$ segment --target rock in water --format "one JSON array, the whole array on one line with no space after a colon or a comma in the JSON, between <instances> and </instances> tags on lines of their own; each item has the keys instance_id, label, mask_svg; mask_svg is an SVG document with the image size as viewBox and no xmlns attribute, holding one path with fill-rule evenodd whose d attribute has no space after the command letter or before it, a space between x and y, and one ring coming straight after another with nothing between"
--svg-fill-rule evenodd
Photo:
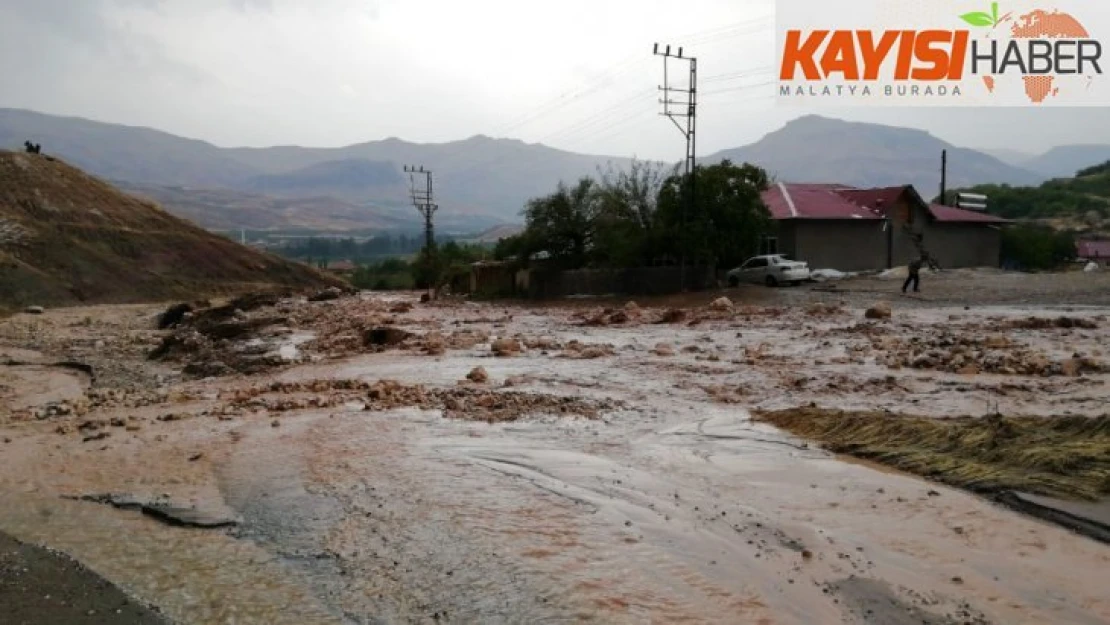
<instances>
[{"instance_id":1,"label":"rock in water","mask_svg":"<svg viewBox=\"0 0 1110 625\"><path fill-rule=\"evenodd\" d=\"M181 303L170 307L159 316L158 325L158 329L167 329L175 326L181 323L189 313L193 313L194 309L192 305L187 303Z\"/></svg>"},{"instance_id":2,"label":"rock in water","mask_svg":"<svg viewBox=\"0 0 1110 625\"><path fill-rule=\"evenodd\" d=\"M467 379L475 383L481 384L485 384L489 382L490 378L487 371L482 367L476 367L467 375Z\"/></svg>"},{"instance_id":3,"label":"rock in water","mask_svg":"<svg viewBox=\"0 0 1110 625\"><path fill-rule=\"evenodd\" d=\"M404 342L415 335L394 327L377 327L364 332L363 339L364 345L371 346L395 346Z\"/></svg>"},{"instance_id":4,"label":"rock in water","mask_svg":"<svg viewBox=\"0 0 1110 625\"><path fill-rule=\"evenodd\" d=\"M308 302L321 302L338 300L342 297L343 291L336 287L330 287L314 294L308 298Z\"/></svg>"},{"instance_id":5,"label":"rock in water","mask_svg":"<svg viewBox=\"0 0 1110 625\"><path fill-rule=\"evenodd\" d=\"M499 357L507 357L517 355L522 351L522 347L520 343L514 339L503 338L495 341L491 344L491 350Z\"/></svg>"},{"instance_id":6,"label":"rock in water","mask_svg":"<svg viewBox=\"0 0 1110 625\"><path fill-rule=\"evenodd\" d=\"M889 303L885 302L880 302L866 310L865 317L868 319L878 319L876 320L889 319L892 317L892 309Z\"/></svg>"},{"instance_id":7,"label":"rock in water","mask_svg":"<svg viewBox=\"0 0 1110 625\"><path fill-rule=\"evenodd\" d=\"M710 304L709 309L720 312L725 312L733 310L734 306L732 301L726 297L721 297Z\"/></svg>"},{"instance_id":8,"label":"rock in water","mask_svg":"<svg viewBox=\"0 0 1110 625\"><path fill-rule=\"evenodd\" d=\"M665 343L659 343L653 350L653 354L663 357L671 357L675 355L674 347L669 344Z\"/></svg>"},{"instance_id":9,"label":"rock in water","mask_svg":"<svg viewBox=\"0 0 1110 625\"><path fill-rule=\"evenodd\" d=\"M658 323L665 324L674 324L683 322L686 318L686 313L680 309L669 309L662 316Z\"/></svg>"}]
</instances>

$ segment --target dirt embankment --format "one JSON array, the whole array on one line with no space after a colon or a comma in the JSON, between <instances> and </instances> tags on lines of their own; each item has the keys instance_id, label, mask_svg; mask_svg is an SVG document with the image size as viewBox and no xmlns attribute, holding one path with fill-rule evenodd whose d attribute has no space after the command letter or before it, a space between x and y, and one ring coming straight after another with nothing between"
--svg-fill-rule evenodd
<instances>
[{"instance_id":1,"label":"dirt embankment","mask_svg":"<svg viewBox=\"0 0 1110 625\"><path fill-rule=\"evenodd\" d=\"M304 289L343 285L340 280L304 265L263 253L206 231L166 212L153 204L125 194L109 185L49 156L0 152L0 313L21 310L26 307L152 301L234 293L272 285Z\"/></svg>"}]
</instances>

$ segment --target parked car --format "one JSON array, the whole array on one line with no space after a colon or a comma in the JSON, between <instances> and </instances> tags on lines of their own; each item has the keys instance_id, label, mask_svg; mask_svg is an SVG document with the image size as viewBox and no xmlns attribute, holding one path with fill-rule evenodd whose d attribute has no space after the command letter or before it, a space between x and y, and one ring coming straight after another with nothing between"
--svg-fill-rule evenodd
<instances>
[{"instance_id":1,"label":"parked car","mask_svg":"<svg viewBox=\"0 0 1110 625\"><path fill-rule=\"evenodd\" d=\"M748 260L740 267L728 272L727 277L730 286L737 286L743 283L765 284L770 287L786 284L796 285L811 279L811 274L807 263L793 260L784 255L766 255L754 257Z\"/></svg>"}]
</instances>

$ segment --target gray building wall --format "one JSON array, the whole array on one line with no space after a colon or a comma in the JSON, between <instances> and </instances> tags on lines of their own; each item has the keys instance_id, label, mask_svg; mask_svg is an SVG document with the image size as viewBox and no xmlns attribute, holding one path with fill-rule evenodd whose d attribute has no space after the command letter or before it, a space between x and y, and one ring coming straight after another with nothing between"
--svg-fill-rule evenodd
<instances>
[{"instance_id":1,"label":"gray building wall","mask_svg":"<svg viewBox=\"0 0 1110 625\"><path fill-rule=\"evenodd\" d=\"M999 267L1001 260L1001 229L981 224L945 224L933 223L926 228L924 241L927 249L937 260L942 268L980 267Z\"/></svg>"},{"instance_id":2,"label":"gray building wall","mask_svg":"<svg viewBox=\"0 0 1110 625\"><path fill-rule=\"evenodd\" d=\"M879 269L887 266L887 233L883 231L883 222L871 220L865 221L831 220L791 220L780 223L780 232L789 234L780 235L780 250L796 259L807 262L811 269L834 269L847 272Z\"/></svg>"},{"instance_id":3,"label":"gray building wall","mask_svg":"<svg viewBox=\"0 0 1110 625\"><path fill-rule=\"evenodd\" d=\"M873 270L906 265L919 257L919 249L912 239L914 233L923 235L924 248L936 258L942 268L983 267L998 267L1001 259L1001 230L982 224L941 224L932 219L925 209L907 206L905 211L892 211L890 232L883 232L883 221L819 220L784 220L779 222L778 235L779 252L809 263L812 269L830 268L848 272Z\"/></svg>"}]
</instances>

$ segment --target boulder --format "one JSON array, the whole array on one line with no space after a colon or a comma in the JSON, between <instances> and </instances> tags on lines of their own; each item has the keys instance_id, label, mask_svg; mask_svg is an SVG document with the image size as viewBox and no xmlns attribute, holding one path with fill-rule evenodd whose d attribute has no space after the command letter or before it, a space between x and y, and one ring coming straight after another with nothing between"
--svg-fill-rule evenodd
<instances>
[{"instance_id":1,"label":"boulder","mask_svg":"<svg viewBox=\"0 0 1110 625\"><path fill-rule=\"evenodd\" d=\"M892 318L892 309L890 304L886 302L879 302L866 310L865 317L869 319L883 320Z\"/></svg>"},{"instance_id":2,"label":"boulder","mask_svg":"<svg viewBox=\"0 0 1110 625\"><path fill-rule=\"evenodd\" d=\"M399 345L403 343L414 336L413 334L393 327L374 327L363 332L363 344L367 346L377 346L382 347Z\"/></svg>"},{"instance_id":3,"label":"boulder","mask_svg":"<svg viewBox=\"0 0 1110 625\"><path fill-rule=\"evenodd\" d=\"M675 355L674 347L669 344L665 343L658 343L653 350L653 353L658 356L665 357L670 357Z\"/></svg>"},{"instance_id":4,"label":"boulder","mask_svg":"<svg viewBox=\"0 0 1110 625\"><path fill-rule=\"evenodd\" d=\"M329 287L308 297L308 302L321 302L338 300L342 297L343 291L336 287Z\"/></svg>"},{"instance_id":5,"label":"boulder","mask_svg":"<svg viewBox=\"0 0 1110 625\"><path fill-rule=\"evenodd\" d=\"M288 291L261 291L243 295L233 300L229 305L234 309L245 312L249 312L260 308L275 306Z\"/></svg>"},{"instance_id":6,"label":"boulder","mask_svg":"<svg viewBox=\"0 0 1110 625\"><path fill-rule=\"evenodd\" d=\"M478 384L487 384L490 380L488 372L482 367L476 367L467 375L467 379Z\"/></svg>"},{"instance_id":7,"label":"boulder","mask_svg":"<svg viewBox=\"0 0 1110 625\"><path fill-rule=\"evenodd\" d=\"M190 304L186 303L179 303L168 308L158 317L158 329L166 329L174 327L184 321L188 315L194 311L194 307Z\"/></svg>"},{"instance_id":8,"label":"boulder","mask_svg":"<svg viewBox=\"0 0 1110 625\"><path fill-rule=\"evenodd\" d=\"M722 297L712 302L709 306L710 309L719 312L725 312L733 310L734 306L732 301L726 297Z\"/></svg>"},{"instance_id":9,"label":"boulder","mask_svg":"<svg viewBox=\"0 0 1110 625\"><path fill-rule=\"evenodd\" d=\"M674 324L683 322L686 318L686 314L684 310L678 309L669 309L664 313L659 322L663 324Z\"/></svg>"},{"instance_id":10,"label":"boulder","mask_svg":"<svg viewBox=\"0 0 1110 625\"><path fill-rule=\"evenodd\" d=\"M497 357L507 357L519 354L523 350L520 342L514 339L502 338L492 342L491 349Z\"/></svg>"},{"instance_id":11,"label":"boulder","mask_svg":"<svg viewBox=\"0 0 1110 625\"><path fill-rule=\"evenodd\" d=\"M610 324L616 325L628 323L630 319L629 315L623 311L617 311L610 316L607 321Z\"/></svg>"}]
</instances>

